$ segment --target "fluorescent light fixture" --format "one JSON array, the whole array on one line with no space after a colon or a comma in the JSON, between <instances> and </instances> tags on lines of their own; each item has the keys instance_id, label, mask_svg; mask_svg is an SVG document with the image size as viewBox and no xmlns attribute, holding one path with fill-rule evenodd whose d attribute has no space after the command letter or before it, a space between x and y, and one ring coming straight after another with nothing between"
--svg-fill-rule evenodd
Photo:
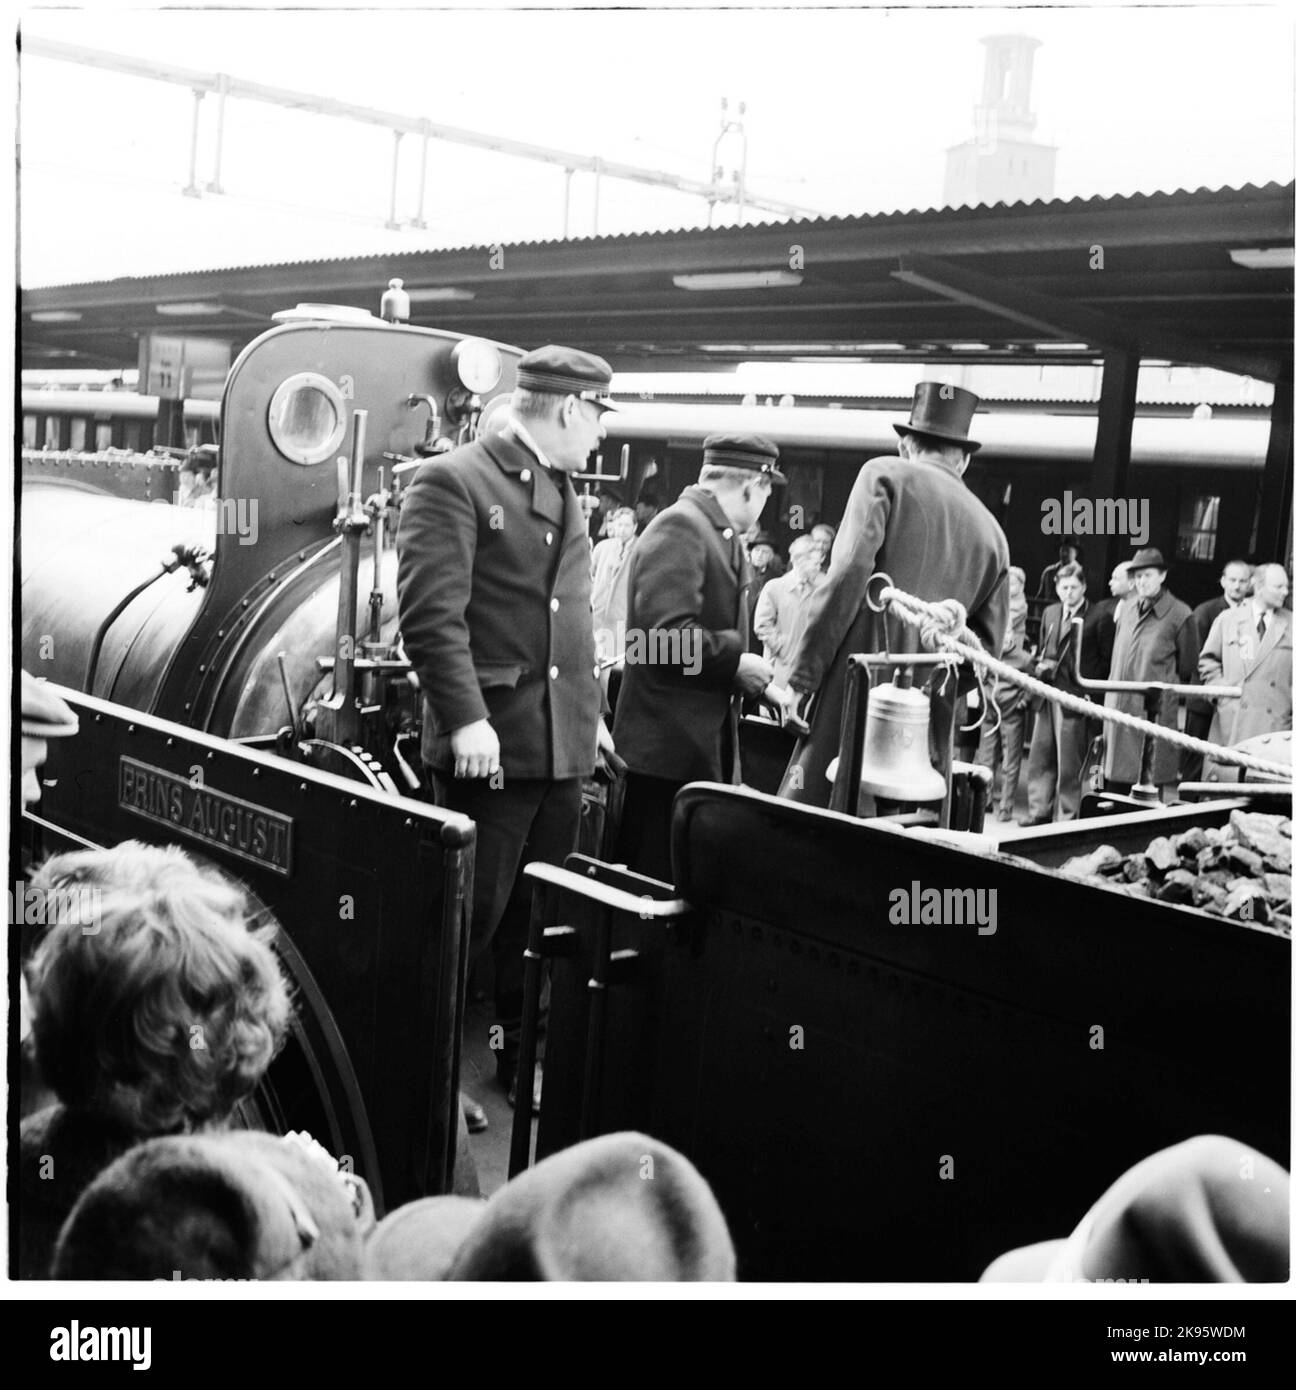
<instances>
[{"instance_id":1,"label":"fluorescent light fixture","mask_svg":"<svg viewBox=\"0 0 1296 1390\"><path fill-rule=\"evenodd\" d=\"M676 287L692 291L712 291L732 289L751 289L801 285L803 278L802 273L779 269L769 270L678 274L671 277Z\"/></svg>"},{"instance_id":2,"label":"fluorescent light fixture","mask_svg":"<svg viewBox=\"0 0 1296 1390\"><path fill-rule=\"evenodd\" d=\"M953 342L948 345L949 350L959 352L984 351L989 351L989 345L981 342Z\"/></svg>"},{"instance_id":3,"label":"fluorescent light fixture","mask_svg":"<svg viewBox=\"0 0 1296 1390\"><path fill-rule=\"evenodd\" d=\"M30 320L35 323L69 323L78 322L82 319L82 315L79 311L65 310L43 310L30 313Z\"/></svg>"},{"instance_id":4,"label":"fluorescent light fixture","mask_svg":"<svg viewBox=\"0 0 1296 1390\"><path fill-rule=\"evenodd\" d=\"M1037 352L1081 352L1092 351L1088 343L1049 343L1038 343L1034 345Z\"/></svg>"},{"instance_id":5,"label":"fluorescent light fixture","mask_svg":"<svg viewBox=\"0 0 1296 1390\"><path fill-rule=\"evenodd\" d=\"M155 310L158 314L169 317L194 317L215 316L223 313L223 304L206 301L163 303L155 306Z\"/></svg>"},{"instance_id":6,"label":"fluorescent light fixture","mask_svg":"<svg viewBox=\"0 0 1296 1390\"><path fill-rule=\"evenodd\" d=\"M418 303L457 301L468 301L476 298L473 290L457 287L426 287L406 290L411 302Z\"/></svg>"},{"instance_id":7,"label":"fluorescent light fixture","mask_svg":"<svg viewBox=\"0 0 1296 1390\"><path fill-rule=\"evenodd\" d=\"M1228 254L1233 263L1243 268L1256 270L1271 269L1291 269L1296 262L1292 246L1280 246L1278 247L1231 249Z\"/></svg>"}]
</instances>

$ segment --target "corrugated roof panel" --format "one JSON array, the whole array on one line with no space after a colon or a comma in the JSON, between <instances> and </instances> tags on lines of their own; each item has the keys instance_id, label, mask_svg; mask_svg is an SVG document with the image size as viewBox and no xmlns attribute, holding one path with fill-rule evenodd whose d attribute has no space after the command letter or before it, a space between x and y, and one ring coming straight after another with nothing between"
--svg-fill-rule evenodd
<instances>
[{"instance_id":1,"label":"corrugated roof panel","mask_svg":"<svg viewBox=\"0 0 1296 1390\"><path fill-rule=\"evenodd\" d=\"M772 218L740 227L717 228L682 227L667 231L619 233L609 236L588 236L508 243L513 253L563 246L620 246L649 244L689 235L701 235L730 241L776 226L803 230L818 229L865 230L898 221L921 225L951 221L971 224L996 217L1147 208L1178 203L1200 207L1252 197L1275 197L1285 191L1290 199L1296 184L1273 181L1259 185L1119 195L972 205L955 208L931 208L856 215L837 215L808 219ZM479 252L487 255L491 248L483 243L395 252L385 251L342 257L230 266L214 266L157 276L133 277L38 288L74 289L96 285L167 281L201 273L237 273L273 269L296 270L342 266L368 260L380 260L395 274L404 262Z\"/></svg>"}]
</instances>

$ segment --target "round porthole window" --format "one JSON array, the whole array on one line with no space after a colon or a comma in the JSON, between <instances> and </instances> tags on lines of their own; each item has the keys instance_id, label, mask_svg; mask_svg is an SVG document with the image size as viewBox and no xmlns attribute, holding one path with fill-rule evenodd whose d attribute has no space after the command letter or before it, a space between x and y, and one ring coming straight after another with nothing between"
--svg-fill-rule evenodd
<instances>
[{"instance_id":1,"label":"round porthole window","mask_svg":"<svg viewBox=\"0 0 1296 1390\"><path fill-rule=\"evenodd\" d=\"M317 373L298 373L282 382L271 399L268 415L268 425L271 438L277 449L290 461L304 465L318 464L333 456L341 445L346 431L346 410L340 390L331 380Z\"/></svg>"}]
</instances>

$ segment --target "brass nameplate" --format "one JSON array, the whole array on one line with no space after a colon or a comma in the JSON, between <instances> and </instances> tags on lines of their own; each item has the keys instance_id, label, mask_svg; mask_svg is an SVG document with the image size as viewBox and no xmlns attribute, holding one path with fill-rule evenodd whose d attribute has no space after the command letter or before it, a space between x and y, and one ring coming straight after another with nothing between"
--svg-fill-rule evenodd
<instances>
[{"instance_id":1,"label":"brass nameplate","mask_svg":"<svg viewBox=\"0 0 1296 1390\"><path fill-rule=\"evenodd\" d=\"M287 877L291 875L292 818L128 756L119 757L118 805L122 808Z\"/></svg>"}]
</instances>

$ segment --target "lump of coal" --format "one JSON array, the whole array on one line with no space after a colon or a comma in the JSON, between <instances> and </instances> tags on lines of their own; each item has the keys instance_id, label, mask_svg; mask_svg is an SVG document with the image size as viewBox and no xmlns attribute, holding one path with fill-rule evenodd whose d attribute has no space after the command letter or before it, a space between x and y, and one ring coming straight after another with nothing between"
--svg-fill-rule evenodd
<instances>
[{"instance_id":1,"label":"lump of coal","mask_svg":"<svg viewBox=\"0 0 1296 1390\"><path fill-rule=\"evenodd\" d=\"M1290 903L1292 896L1292 881L1289 875L1274 873L1266 873L1263 877L1266 893L1272 903Z\"/></svg>"},{"instance_id":2,"label":"lump of coal","mask_svg":"<svg viewBox=\"0 0 1296 1390\"><path fill-rule=\"evenodd\" d=\"M1125 859L1121 868L1121 872L1126 881L1133 883L1144 881L1149 877L1149 867L1147 857L1141 854L1132 854Z\"/></svg>"},{"instance_id":3,"label":"lump of coal","mask_svg":"<svg viewBox=\"0 0 1296 1390\"><path fill-rule=\"evenodd\" d=\"M1080 877L1089 877L1097 875L1119 873L1124 857L1111 845L1102 845L1087 855L1077 856L1065 862L1060 868L1060 872Z\"/></svg>"},{"instance_id":4,"label":"lump of coal","mask_svg":"<svg viewBox=\"0 0 1296 1390\"><path fill-rule=\"evenodd\" d=\"M1180 854L1172 840L1165 837L1158 837L1151 842L1146 851L1146 857L1153 868L1162 873L1166 873L1179 867Z\"/></svg>"},{"instance_id":5,"label":"lump of coal","mask_svg":"<svg viewBox=\"0 0 1296 1390\"><path fill-rule=\"evenodd\" d=\"M1182 869L1173 869L1166 875L1164 883L1156 892L1156 897L1162 901L1174 903L1191 903L1193 899L1193 891L1196 881L1194 874Z\"/></svg>"},{"instance_id":6,"label":"lump of coal","mask_svg":"<svg viewBox=\"0 0 1296 1390\"><path fill-rule=\"evenodd\" d=\"M1281 818L1235 810L1230 815L1230 825L1241 845L1261 856L1277 872L1289 872L1291 868L1291 837L1283 835L1280 830Z\"/></svg>"},{"instance_id":7,"label":"lump of coal","mask_svg":"<svg viewBox=\"0 0 1296 1390\"><path fill-rule=\"evenodd\" d=\"M1262 874L1264 861L1261 855L1239 843L1224 847L1220 852L1219 867L1247 876L1257 877Z\"/></svg>"},{"instance_id":8,"label":"lump of coal","mask_svg":"<svg viewBox=\"0 0 1296 1390\"><path fill-rule=\"evenodd\" d=\"M1194 861L1200 852L1209 846L1211 842L1206 835L1205 830L1199 827L1193 827L1177 837L1177 851L1181 860Z\"/></svg>"},{"instance_id":9,"label":"lump of coal","mask_svg":"<svg viewBox=\"0 0 1296 1390\"><path fill-rule=\"evenodd\" d=\"M1192 891L1192 899L1193 905L1208 911L1214 911L1222 914L1229 896L1225 888L1204 878L1200 878L1195 881Z\"/></svg>"}]
</instances>

